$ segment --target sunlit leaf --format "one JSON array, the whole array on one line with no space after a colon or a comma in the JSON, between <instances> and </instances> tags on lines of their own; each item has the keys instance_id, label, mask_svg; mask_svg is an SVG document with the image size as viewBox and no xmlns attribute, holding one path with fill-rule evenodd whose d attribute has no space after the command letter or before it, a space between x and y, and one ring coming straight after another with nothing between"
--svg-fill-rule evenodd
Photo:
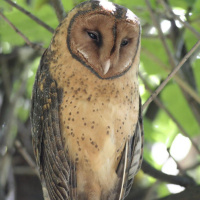
<instances>
[{"instance_id":1,"label":"sunlit leaf","mask_svg":"<svg viewBox=\"0 0 200 200\"><path fill-rule=\"evenodd\" d=\"M200 128L199 130L199 126L192 113L188 105L179 88L176 84L168 84L162 92L161 95L163 101L165 105L176 119L183 127L191 137L193 135L199 134Z\"/></svg>"},{"instance_id":2,"label":"sunlit leaf","mask_svg":"<svg viewBox=\"0 0 200 200\"><path fill-rule=\"evenodd\" d=\"M73 1L74 0L66 0L68 1L63 1L63 5L65 9L66 12L70 11L73 7L74 6Z\"/></svg>"},{"instance_id":3,"label":"sunlit leaf","mask_svg":"<svg viewBox=\"0 0 200 200\"><path fill-rule=\"evenodd\" d=\"M156 74L162 76L163 78L166 77L167 74L166 73L161 67L159 63L155 62L152 56L150 55L152 54L160 60L162 61L160 62L166 63L167 60L166 53L162 47L162 46L161 42L157 39L153 39L149 40L150 39L144 39L143 37L141 46L148 50L151 54L146 53L146 51L141 51L141 61L143 62L143 66L146 72L150 75L154 75Z\"/></svg>"}]
</instances>

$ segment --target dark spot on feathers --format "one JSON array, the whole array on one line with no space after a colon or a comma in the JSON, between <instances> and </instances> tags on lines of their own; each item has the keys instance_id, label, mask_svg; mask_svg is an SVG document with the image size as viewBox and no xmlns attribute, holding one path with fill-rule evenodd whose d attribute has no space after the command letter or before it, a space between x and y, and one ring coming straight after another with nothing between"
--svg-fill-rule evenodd
<instances>
[{"instance_id":1,"label":"dark spot on feathers","mask_svg":"<svg viewBox=\"0 0 200 200\"><path fill-rule=\"evenodd\" d=\"M90 95L87 99L89 102L91 100L91 96L93 95Z\"/></svg>"}]
</instances>

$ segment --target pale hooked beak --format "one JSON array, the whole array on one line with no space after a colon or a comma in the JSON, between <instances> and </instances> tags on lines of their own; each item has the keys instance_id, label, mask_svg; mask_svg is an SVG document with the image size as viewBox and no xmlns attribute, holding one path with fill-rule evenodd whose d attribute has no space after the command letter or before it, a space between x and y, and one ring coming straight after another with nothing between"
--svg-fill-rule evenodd
<instances>
[{"instance_id":1,"label":"pale hooked beak","mask_svg":"<svg viewBox=\"0 0 200 200\"><path fill-rule=\"evenodd\" d=\"M109 59L106 61L105 62L102 67L104 76L109 70L110 68L110 59Z\"/></svg>"}]
</instances>

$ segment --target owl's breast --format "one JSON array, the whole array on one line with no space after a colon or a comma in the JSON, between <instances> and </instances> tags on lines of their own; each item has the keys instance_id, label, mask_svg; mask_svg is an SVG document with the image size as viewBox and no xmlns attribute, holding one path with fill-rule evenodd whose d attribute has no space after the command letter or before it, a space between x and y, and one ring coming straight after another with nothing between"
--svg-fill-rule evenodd
<instances>
[{"instance_id":1,"label":"owl's breast","mask_svg":"<svg viewBox=\"0 0 200 200\"><path fill-rule=\"evenodd\" d=\"M65 149L70 152L71 158L76 165L87 171L93 171L99 182L101 182L108 187L112 187L111 179L115 180L116 176L115 171L120 160L122 151L123 151L126 140L134 134L134 132L138 117L138 92L136 92L136 86L128 80L126 84L116 84L117 82L109 80L96 80L96 83L82 78L77 79L74 75L75 80L73 83L72 80L68 81L63 91L63 99L60 107L62 134L63 139L65 142Z\"/></svg>"},{"instance_id":2,"label":"owl's breast","mask_svg":"<svg viewBox=\"0 0 200 200\"><path fill-rule=\"evenodd\" d=\"M63 89L63 97L59 109L62 138L66 151L68 151L71 161L75 164L78 171L77 175L79 190L84 190L84 182L79 180L84 180L90 182L91 179L108 189L113 187L116 182L116 169L121 157L121 156L126 140L133 135L138 118L139 106L139 101L138 84L136 77L135 68L132 68L129 72L118 78L105 80L99 78L90 71L86 67L78 65L76 60L73 68L72 65L64 67L62 63L51 70L53 78L57 80L57 87Z\"/></svg>"}]
</instances>

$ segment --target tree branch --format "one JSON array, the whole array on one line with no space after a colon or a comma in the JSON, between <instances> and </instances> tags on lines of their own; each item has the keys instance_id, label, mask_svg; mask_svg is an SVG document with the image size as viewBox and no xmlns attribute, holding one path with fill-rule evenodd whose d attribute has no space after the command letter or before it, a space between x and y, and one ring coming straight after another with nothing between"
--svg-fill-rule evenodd
<instances>
[{"instance_id":1,"label":"tree branch","mask_svg":"<svg viewBox=\"0 0 200 200\"><path fill-rule=\"evenodd\" d=\"M200 198L200 186L198 185L199 186L194 186L186 188L184 191L179 193L170 195L166 197L158 199L156 200L199 200Z\"/></svg>"},{"instance_id":2,"label":"tree branch","mask_svg":"<svg viewBox=\"0 0 200 200\"><path fill-rule=\"evenodd\" d=\"M170 7L165 3L166 2L162 0L158 0L160 4L162 4L165 9L167 12L167 14L170 18L178 20L181 24L182 24L189 30L199 39L200 39L200 33L193 28L188 22L183 22L185 21L181 20L179 16L175 14L174 13Z\"/></svg>"},{"instance_id":3,"label":"tree branch","mask_svg":"<svg viewBox=\"0 0 200 200\"><path fill-rule=\"evenodd\" d=\"M175 74L173 78L184 91L186 92L192 97L196 100L196 102L200 103L200 97L197 93L188 83L183 81L180 77ZM149 58L159 65L162 69L168 73L170 73L170 71L166 65L157 57L152 53L146 49L147 48L142 47L142 52L146 54Z\"/></svg>"},{"instance_id":4,"label":"tree branch","mask_svg":"<svg viewBox=\"0 0 200 200\"><path fill-rule=\"evenodd\" d=\"M15 141L15 146L19 152L26 161L30 167L34 170L37 175L39 176L39 174L35 163L24 147L22 145L20 141L18 140Z\"/></svg>"},{"instance_id":5,"label":"tree branch","mask_svg":"<svg viewBox=\"0 0 200 200\"><path fill-rule=\"evenodd\" d=\"M184 57L180 62L172 71L168 76L160 85L152 94L147 101L143 104L142 109L144 110L150 103L160 92L165 86L169 81L175 74L183 65L187 60L200 45L200 39L192 48Z\"/></svg>"},{"instance_id":6,"label":"tree branch","mask_svg":"<svg viewBox=\"0 0 200 200\"><path fill-rule=\"evenodd\" d=\"M66 15L66 12L65 11L61 0L51 0L52 3L56 14L59 21L60 22L63 20Z\"/></svg>"},{"instance_id":7,"label":"tree branch","mask_svg":"<svg viewBox=\"0 0 200 200\"><path fill-rule=\"evenodd\" d=\"M162 181L164 181L173 184L179 185L185 187L196 185L195 181L190 177L185 176L181 176L177 175L176 176L172 175L169 175L162 172L154 168L145 160L143 160L142 167L143 172L153 177Z\"/></svg>"},{"instance_id":8,"label":"tree branch","mask_svg":"<svg viewBox=\"0 0 200 200\"><path fill-rule=\"evenodd\" d=\"M193 140L190 136L181 125L169 111L163 104L157 96L156 96L154 100L154 101L160 108L164 110L166 114L170 117L177 126L184 136L188 137L193 145L197 152L200 153L200 150L198 146ZM151 93L152 93L151 89L148 86L145 79L143 77L139 72L139 75L145 86L145 90L146 89Z\"/></svg>"},{"instance_id":9,"label":"tree branch","mask_svg":"<svg viewBox=\"0 0 200 200\"><path fill-rule=\"evenodd\" d=\"M49 31L49 32L54 33L54 29L42 21L31 13L26 10L17 4L13 2L10 0L5 0L6 2L17 9L25 14L32 19L37 23Z\"/></svg>"},{"instance_id":10,"label":"tree branch","mask_svg":"<svg viewBox=\"0 0 200 200\"><path fill-rule=\"evenodd\" d=\"M150 13L153 23L156 28L158 32L159 37L161 41L168 56L170 63L173 69L176 65L176 64L173 56L168 46L165 38L160 26L160 23L158 21L157 17L156 17L154 12L149 1L150 0L145 0L146 2L147 7Z\"/></svg>"},{"instance_id":11,"label":"tree branch","mask_svg":"<svg viewBox=\"0 0 200 200\"><path fill-rule=\"evenodd\" d=\"M20 35L27 44L28 45L33 48L37 50L41 50L44 51L44 49L41 45L37 44L35 44L31 42L30 41L21 31L18 31L20 30L16 28L4 15L0 12L0 15L9 25L18 35Z\"/></svg>"},{"instance_id":12,"label":"tree branch","mask_svg":"<svg viewBox=\"0 0 200 200\"><path fill-rule=\"evenodd\" d=\"M178 31L174 20L171 20L171 25L174 25L174 29L172 30L171 28L171 32L174 37L175 40L172 40L173 45L177 50L176 53L178 56L176 61L170 50L163 33L160 27L160 23L158 22L157 17L154 12L149 1L150 0L146 0L146 3L152 18L152 20L154 24L158 31L158 34L160 38L166 52L169 58L170 64L174 69L178 61L182 60L181 59L187 51L184 53L183 53L185 45L183 42L183 39L180 33L176 33L180 31ZM179 76L180 74L182 78L183 76L184 81L188 82L192 87L196 85L194 79L191 66L189 61L185 63L183 68L180 71ZM200 117L199 108L199 104L192 98L183 90L182 91L183 95L184 95L187 102L197 121L200 123ZM177 49L177 46L175 46L179 44L180 49ZM180 43L179 41L180 39Z\"/></svg>"}]
</instances>

